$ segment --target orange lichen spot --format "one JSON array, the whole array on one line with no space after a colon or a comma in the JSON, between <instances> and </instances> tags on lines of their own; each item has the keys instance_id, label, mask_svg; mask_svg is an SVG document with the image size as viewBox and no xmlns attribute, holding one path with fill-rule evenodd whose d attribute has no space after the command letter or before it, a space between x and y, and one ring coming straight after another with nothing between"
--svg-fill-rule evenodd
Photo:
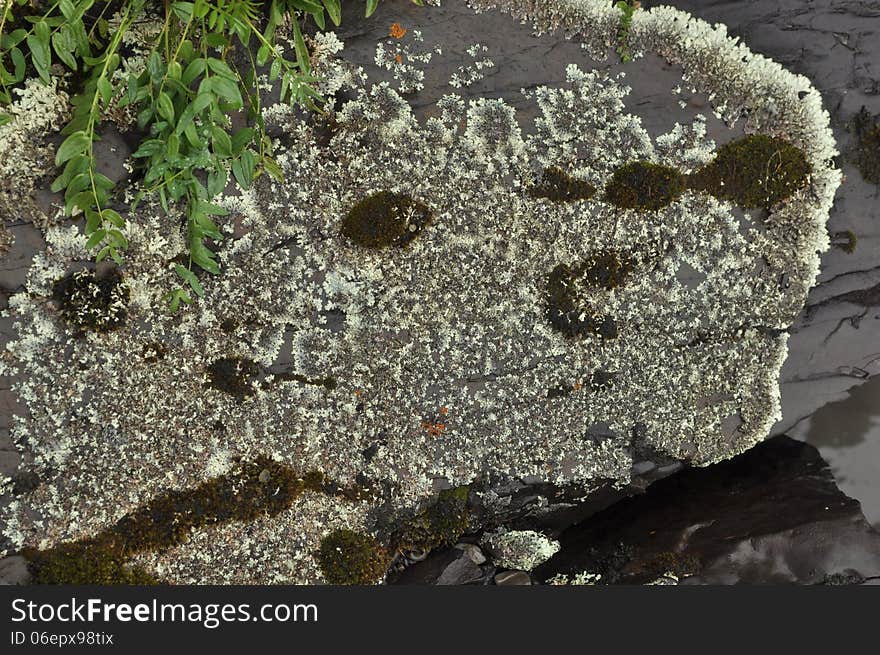
<instances>
[{"instance_id":1,"label":"orange lichen spot","mask_svg":"<svg viewBox=\"0 0 880 655\"><path fill-rule=\"evenodd\" d=\"M390 26L389 35L396 39L401 39L407 34L407 29L403 28L400 24L395 22Z\"/></svg>"},{"instance_id":2,"label":"orange lichen spot","mask_svg":"<svg viewBox=\"0 0 880 655\"><path fill-rule=\"evenodd\" d=\"M445 416L447 415L449 410L448 409L448 408L444 406L439 409L441 415Z\"/></svg>"},{"instance_id":3,"label":"orange lichen spot","mask_svg":"<svg viewBox=\"0 0 880 655\"><path fill-rule=\"evenodd\" d=\"M395 57L395 59L396 63L401 64L403 63L403 58L401 54L397 54Z\"/></svg>"},{"instance_id":4,"label":"orange lichen spot","mask_svg":"<svg viewBox=\"0 0 880 655\"><path fill-rule=\"evenodd\" d=\"M574 391L578 391L583 388L583 384L582 383L578 381L579 382L574 383L573 388Z\"/></svg>"},{"instance_id":5,"label":"orange lichen spot","mask_svg":"<svg viewBox=\"0 0 880 655\"><path fill-rule=\"evenodd\" d=\"M435 437L441 436L445 431L446 427L446 423L433 423L429 421L423 421L422 425L423 429L427 430L429 435Z\"/></svg>"}]
</instances>

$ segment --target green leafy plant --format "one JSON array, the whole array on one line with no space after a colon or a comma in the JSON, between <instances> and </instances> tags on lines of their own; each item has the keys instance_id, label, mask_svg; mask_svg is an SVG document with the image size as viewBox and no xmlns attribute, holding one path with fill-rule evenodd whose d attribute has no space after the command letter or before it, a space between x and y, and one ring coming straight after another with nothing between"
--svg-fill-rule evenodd
<instances>
[{"instance_id":1,"label":"green leafy plant","mask_svg":"<svg viewBox=\"0 0 880 655\"><path fill-rule=\"evenodd\" d=\"M232 180L244 190L263 172L281 180L283 172L271 156L271 143L263 124L257 80L262 71L280 85L282 101L319 111L323 100L314 88L309 51L300 22L311 19L320 29L342 22L341 0L163 0L48 0L7 0L0 12L0 105L11 103L11 90L32 73L50 85L57 64L67 68L74 115L63 131L64 138L55 155L59 173L52 185L53 192L63 192L66 214L84 216L88 248L96 253L97 262L108 257L120 264L126 246L124 207L115 201L115 183L98 171L94 147L99 138L99 126L110 110L133 108L143 137L132 157L140 162L144 177L132 209L144 196L156 196L167 213L173 204L183 206L189 257L173 266L182 284L165 296L172 310L205 293L197 272L221 273L211 244L224 238L215 220L227 212L213 201ZM124 38L137 22L164 15L164 23L146 58L144 70L138 74L119 75ZM288 58L278 46L276 32L289 16L293 35L293 56ZM240 111L246 118L246 125L235 130L230 115ZM378 0L366 0L365 14L368 18L378 8ZM0 124L11 118L0 113Z\"/></svg>"},{"instance_id":2,"label":"green leafy plant","mask_svg":"<svg viewBox=\"0 0 880 655\"><path fill-rule=\"evenodd\" d=\"M640 8L640 2L637 0L619 0L616 4L617 9L621 11L621 20L618 35L618 43L617 53L625 64L632 60L632 55L629 48L629 34L632 24L633 16L636 10Z\"/></svg>"}]
</instances>

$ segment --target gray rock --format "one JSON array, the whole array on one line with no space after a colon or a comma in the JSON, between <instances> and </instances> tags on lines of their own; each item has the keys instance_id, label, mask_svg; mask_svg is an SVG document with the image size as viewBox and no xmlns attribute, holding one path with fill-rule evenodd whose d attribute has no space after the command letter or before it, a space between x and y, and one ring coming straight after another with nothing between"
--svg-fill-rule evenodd
<instances>
[{"instance_id":1,"label":"gray rock","mask_svg":"<svg viewBox=\"0 0 880 655\"><path fill-rule=\"evenodd\" d=\"M10 556L0 560L0 585L26 585L30 580L30 574L27 568L27 562L23 556Z\"/></svg>"}]
</instances>

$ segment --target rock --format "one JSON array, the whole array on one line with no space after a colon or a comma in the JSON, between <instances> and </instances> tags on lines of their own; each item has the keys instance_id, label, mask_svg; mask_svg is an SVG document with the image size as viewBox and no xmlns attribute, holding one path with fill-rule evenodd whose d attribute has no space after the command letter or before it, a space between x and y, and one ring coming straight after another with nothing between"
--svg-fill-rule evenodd
<instances>
[{"instance_id":1,"label":"rock","mask_svg":"<svg viewBox=\"0 0 880 655\"><path fill-rule=\"evenodd\" d=\"M532 584L529 574L523 571L505 571L495 575L494 580L495 584L501 586L523 586Z\"/></svg>"},{"instance_id":2,"label":"rock","mask_svg":"<svg viewBox=\"0 0 880 655\"><path fill-rule=\"evenodd\" d=\"M502 531L488 535L487 543L495 564L502 567L519 569L530 571L559 551L559 543L534 530L517 530L515 531Z\"/></svg>"},{"instance_id":3,"label":"rock","mask_svg":"<svg viewBox=\"0 0 880 655\"><path fill-rule=\"evenodd\" d=\"M433 552L422 560L414 563L395 575L389 580L389 584L400 585L416 584L425 585L462 585L478 583L485 580L492 570L490 566L488 573L478 566L487 560L479 548L471 544L462 544L455 547Z\"/></svg>"},{"instance_id":4,"label":"rock","mask_svg":"<svg viewBox=\"0 0 880 655\"><path fill-rule=\"evenodd\" d=\"M457 544L455 548L462 550L475 564L479 565L483 564L487 561L485 556L480 548L473 544Z\"/></svg>"},{"instance_id":5,"label":"rock","mask_svg":"<svg viewBox=\"0 0 880 655\"><path fill-rule=\"evenodd\" d=\"M0 585L26 585L30 580L30 574L27 567L27 562L23 556L10 556L0 559Z\"/></svg>"},{"instance_id":6,"label":"rock","mask_svg":"<svg viewBox=\"0 0 880 655\"><path fill-rule=\"evenodd\" d=\"M783 436L769 440L733 460L705 468L687 470L651 486L644 495L623 501L560 534L561 551L534 572L538 578L547 581L561 574L570 576L586 570L601 573L604 583L643 583L664 579L680 579L683 584L784 583L815 584L843 584L859 582L880 575L880 535L865 521L858 502L839 491L828 467L814 447Z\"/></svg>"}]
</instances>

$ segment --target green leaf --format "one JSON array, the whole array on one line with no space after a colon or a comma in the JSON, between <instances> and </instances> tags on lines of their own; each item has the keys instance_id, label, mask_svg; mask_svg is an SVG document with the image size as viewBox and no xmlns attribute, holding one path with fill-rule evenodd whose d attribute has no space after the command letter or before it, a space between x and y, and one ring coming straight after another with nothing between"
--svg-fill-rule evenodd
<instances>
[{"instance_id":1,"label":"green leaf","mask_svg":"<svg viewBox=\"0 0 880 655\"><path fill-rule=\"evenodd\" d=\"M341 22L341 9L340 0L321 0L335 26L339 26Z\"/></svg>"},{"instance_id":2,"label":"green leaf","mask_svg":"<svg viewBox=\"0 0 880 655\"><path fill-rule=\"evenodd\" d=\"M254 128L246 127L237 131L232 138L232 149L235 154L240 153L244 147L251 143L253 141L255 133Z\"/></svg>"},{"instance_id":3,"label":"green leaf","mask_svg":"<svg viewBox=\"0 0 880 655\"><path fill-rule=\"evenodd\" d=\"M74 45L65 41L64 32L63 30L52 35L51 41L53 48L61 61L69 68L75 71L78 67L76 59L73 55Z\"/></svg>"},{"instance_id":4,"label":"green leaf","mask_svg":"<svg viewBox=\"0 0 880 655\"><path fill-rule=\"evenodd\" d=\"M180 277L186 282L187 282L196 294L196 295L200 297L204 296L204 290L197 277L192 271L178 264L175 265L175 270Z\"/></svg>"},{"instance_id":5,"label":"green leaf","mask_svg":"<svg viewBox=\"0 0 880 655\"><path fill-rule=\"evenodd\" d=\"M74 157L87 151L91 144L91 140L87 134L83 131L78 131L69 135L61 144L56 154L55 163L57 167Z\"/></svg>"},{"instance_id":6,"label":"green leaf","mask_svg":"<svg viewBox=\"0 0 880 655\"><path fill-rule=\"evenodd\" d=\"M366 5L366 11L365 15L368 19L375 12L378 6L379 0L367 0Z\"/></svg>"},{"instance_id":7,"label":"green leaf","mask_svg":"<svg viewBox=\"0 0 880 655\"><path fill-rule=\"evenodd\" d=\"M237 79L237 76L225 62L216 58L208 58L207 64L211 71L220 76L233 81L234 83Z\"/></svg>"},{"instance_id":8,"label":"green leaf","mask_svg":"<svg viewBox=\"0 0 880 655\"><path fill-rule=\"evenodd\" d=\"M229 101L237 106L243 105L241 94L238 85L233 81L223 77L214 77L208 80L210 88L216 94L224 99Z\"/></svg>"},{"instance_id":9,"label":"green leaf","mask_svg":"<svg viewBox=\"0 0 880 655\"><path fill-rule=\"evenodd\" d=\"M226 131L221 128L216 126L212 126L211 130L213 149L216 154L222 157L228 157L232 155L232 145L231 140Z\"/></svg>"},{"instance_id":10,"label":"green leaf","mask_svg":"<svg viewBox=\"0 0 880 655\"><path fill-rule=\"evenodd\" d=\"M108 222L115 227L121 229L125 226L125 222L119 213L112 209L104 209L102 213L104 220Z\"/></svg>"},{"instance_id":11,"label":"green leaf","mask_svg":"<svg viewBox=\"0 0 880 655\"><path fill-rule=\"evenodd\" d=\"M160 116L167 120L170 124L174 122L175 114L173 103L169 95L164 91L159 94L157 102L157 108Z\"/></svg>"},{"instance_id":12,"label":"green leaf","mask_svg":"<svg viewBox=\"0 0 880 655\"><path fill-rule=\"evenodd\" d=\"M240 187L246 189L250 188L253 181L257 162L257 155L252 151L248 149L241 153L241 156L232 163L232 171Z\"/></svg>"},{"instance_id":13,"label":"green leaf","mask_svg":"<svg viewBox=\"0 0 880 655\"><path fill-rule=\"evenodd\" d=\"M35 25L34 33L27 37L26 42L31 54L31 58L33 65L42 81L46 84L50 84L50 70L51 62L50 39L50 29L48 25L44 20Z\"/></svg>"},{"instance_id":14,"label":"green leaf","mask_svg":"<svg viewBox=\"0 0 880 655\"><path fill-rule=\"evenodd\" d=\"M309 53L303 36L297 21L292 21L294 29L295 45L295 49L297 57L297 61L302 71L306 74L310 74L310 66Z\"/></svg>"},{"instance_id":15,"label":"green leaf","mask_svg":"<svg viewBox=\"0 0 880 655\"><path fill-rule=\"evenodd\" d=\"M91 235L86 244L86 249L90 250L102 243L106 235L106 231L103 229L96 229Z\"/></svg>"},{"instance_id":16,"label":"green leaf","mask_svg":"<svg viewBox=\"0 0 880 655\"><path fill-rule=\"evenodd\" d=\"M199 58L192 61L183 72L181 76L181 82L186 85L189 85L205 72L207 66L204 58Z\"/></svg>"}]
</instances>

